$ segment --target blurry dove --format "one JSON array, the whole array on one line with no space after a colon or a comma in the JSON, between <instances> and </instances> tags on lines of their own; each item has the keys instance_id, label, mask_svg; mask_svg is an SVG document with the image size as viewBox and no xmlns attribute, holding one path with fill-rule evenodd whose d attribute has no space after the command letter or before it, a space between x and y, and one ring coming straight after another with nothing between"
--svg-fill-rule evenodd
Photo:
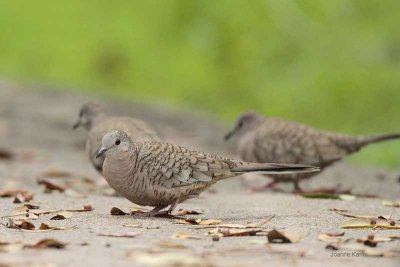
<instances>
[{"instance_id":1,"label":"blurry dove","mask_svg":"<svg viewBox=\"0 0 400 267\"><path fill-rule=\"evenodd\" d=\"M156 207L148 215L153 216L157 214L163 209L171 205L167 213L171 213L177 204L196 196L210 186L218 181L248 172L271 174L319 171L314 167L305 165L258 163L251 163L233 160L184 148L176 145L154 141L146 142L133 142L124 131L115 130L106 134L102 140L102 146L96 157L106 156L103 166L103 175L112 188L132 202L137 204Z\"/></svg>"},{"instance_id":2,"label":"blurry dove","mask_svg":"<svg viewBox=\"0 0 400 267\"><path fill-rule=\"evenodd\" d=\"M258 114L253 112L242 113L236 121L232 130L224 137L227 141L232 135L239 135L238 152L242 160L262 163L267 162L298 164L307 164L320 167L321 170L346 156L359 150L369 144L393 139L400 138L400 133L388 134L372 136L351 136L335 133L323 131L298 123L279 119L269 118L265 118ZM268 188L279 182L293 182L296 190L300 192L299 182L303 179L312 177L316 173L302 173L276 176L270 175L274 180L270 183L261 188L263 189Z\"/></svg>"},{"instance_id":3,"label":"blurry dove","mask_svg":"<svg viewBox=\"0 0 400 267\"><path fill-rule=\"evenodd\" d=\"M124 117L110 116L106 115L100 105L91 102L83 105L79 114L79 119L73 127L75 129L82 125L88 132L88 135L86 143L86 150L93 165L101 174L104 158L105 157L97 158L95 157L101 146L102 137L108 132L114 129L120 129L126 132L130 137L136 141L155 140L160 140L155 131L143 121L128 117Z\"/></svg>"}]
</instances>

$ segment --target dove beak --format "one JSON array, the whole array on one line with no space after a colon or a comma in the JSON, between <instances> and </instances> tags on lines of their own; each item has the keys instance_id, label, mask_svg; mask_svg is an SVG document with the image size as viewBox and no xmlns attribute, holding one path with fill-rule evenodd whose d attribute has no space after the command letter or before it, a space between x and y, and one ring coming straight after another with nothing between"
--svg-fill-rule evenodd
<instances>
[{"instance_id":1,"label":"dove beak","mask_svg":"<svg viewBox=\"0 0 400 267\"><path fill-rule=\"evenodd\" d=\"M99 158L103 156L108 149L104 147L101 147L101 148L98 152L96 156L96 158Z\"/></svg>"},{"instance_id":2,"label":"dove beak","mask_svg":"<svg viewBox=\"0 0 400 267\"><path fill-rule=\"evenodd\" d=\"M228 132L224 137L224 140L227 141L236 133L236 128L234 128Z\"/></svg>"},{"instance_id":3,"label":"dove beak","mask_svg":"<svg viewBox=\"0 0 400 267\"><path fill-rule=\"evenodd\" d=\"M81 118L79 118L79 119L73 126L73 130L76 130L81 124Z\"/></svg>"}]
</instances>

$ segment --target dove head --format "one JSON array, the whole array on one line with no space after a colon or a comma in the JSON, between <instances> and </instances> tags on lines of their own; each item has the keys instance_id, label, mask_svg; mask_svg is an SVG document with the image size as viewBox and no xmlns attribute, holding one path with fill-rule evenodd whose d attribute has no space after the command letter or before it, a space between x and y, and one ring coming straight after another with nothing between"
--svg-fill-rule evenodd
<instances>
[{"instance_id":1,"label":"dove head","mask_svg":"<svg viewBox=\"0 0 400 267\"><path fill-rule=\"evenodd\" d=\"M114 130L105 134L102 139L102 146L98 152L96 156L96 158L102 157L104 154L117 152L120 153L124 153L129 151L131 147L132 141L128 135L124 132L119 130Z\"/></svg>"},{"instance_id":2,"label":"dove head","mask_svg":"<svg viewBox=\"0 0 400 267\"><path fill-rule=\"evenodd\" d=\"M246 112L241 114L236 120L232 129L225 135L224 139L227 140L231 138L232 136L237 135L241 135L252 129L256 127L263 121L263 117L255 112L250 111L252 112Z\"/></svg>"},{"instance_id":3,"label":"dove head","mask_svg":"<svg viewBox=\"0 0 400 267\"><path fill-rule=\"evenodd\" d=\"M74 124L73 129L76 129L81 126L85 128L86 130L90 130L93 124L94 119L98 116L98 115L103 113L103 109L102 108L98 103L92 102L88 102L82 106L79 113L79 117L78 121Z\"/></svg>"}]
</instances>

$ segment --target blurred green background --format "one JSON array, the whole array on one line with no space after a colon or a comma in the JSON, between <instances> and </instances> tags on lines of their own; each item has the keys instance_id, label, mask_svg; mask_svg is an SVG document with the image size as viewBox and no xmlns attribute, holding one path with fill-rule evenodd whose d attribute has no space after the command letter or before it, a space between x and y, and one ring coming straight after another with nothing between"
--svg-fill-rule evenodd
<instances>
[{"instance_id":1,"label":"blurred green background","mask_svg":"<svg viewBox=\"0 0 400 267\"><path fill-rule=\"evenodd\" d=\"M201 1L179 0L125 1L13 1L5 0L0 2L0 78L25 82L43 82L59 88L78 88L74 90L96 90L103 93L141 101L155 101L173 105L177 104L213 113L230 123L240 111L252 109L270 116L284 117L308 123L322 128L356 134L400 131L400 16L400 1L394 0L286 0L239 0ZM392 142L370 147L351 159L362 164L396 166L400 163L400 142Z\"/></svg>"}]
</instances>

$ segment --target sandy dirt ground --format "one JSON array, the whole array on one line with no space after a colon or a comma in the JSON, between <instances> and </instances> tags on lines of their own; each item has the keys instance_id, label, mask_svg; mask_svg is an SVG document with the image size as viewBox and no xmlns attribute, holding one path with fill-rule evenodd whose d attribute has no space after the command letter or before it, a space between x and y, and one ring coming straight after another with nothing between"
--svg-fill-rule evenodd
<instances>
[{"instance_id":1,"label":"sandy dirt ground","mask_svg":"<svg viewBox=\"0 0 400 267\"><path fill-rule=\"evenodd\" d=\"M29 89L4 82L0 86L0 149L11 152L14 158L0 160L0 190L13 188L27 190L35 196L31 202L39 205L41 210L80 209L85 205L90 205L95 209L87 212L72 212L72 217L62 220L49 220L55 214L43 214L31 221L37 228L42 223L68 228L63 230L32 231L8 228L9 218L5 217L22 204L12 203L14 198L0 198L0 266L168 266L221 266L319 266L326 264L333 266L400 266L400 257L387 257L369 256L349 250L330 250L325 248L327 243L318 240L318 235L329 232L345 232L344 238L353 238L348 242L356 244L356 238L365 238L372 233L377 237L400 236L400 230L356 229L341 229L339 224L349 219L329 209L347 210L352 214L374 215L390 215L395 221L400 219L400 208L383 206L382 199L396 200L400 198L399 172L353 166L345 163L338 164L303 184L306 189L334 186L339 184L344 188L351 188L353 193L376 195L380 198L359 197L349 201L334 199L312 199L289 193L292 188L285 186L280 187L284 192L249 193L243 183L257 183L265 180L237 178L221 182L197 198L183 203L178 207L190 210L202 210L204 214L183 216L189 218L222 220L221 224L259 224L271 219L260 227L262 231L253 236L222 237L216 242L207 233L218 226L209 227L177 223L177 218L144 218L137 215L113 216L109 213L112 207L128 210L137 206L122 198L112 196L103 179L92 168L84 152L85 132L81 130L73 131L71 127L77 117L79 106L89 100L96 100L104 104L109 111L115 114L131 115L149 121L165 140L186 146L235 157L233 143L227 144L221 139L229 124L214 120L205 114L195 113L177 108L131 103L70 92L48 90L40 87ZM302 237L298 243L278 244L266 244L266 232L272 229L284 230ZM52 238L66 244L64 249L45 248L37 249L16 247L11 253L5 244L33 244L46 238ZM37 179L47 179L68 189L63 192L44 193L44 186L37 183ZM374 249L385 251L400 250L400 240L379 243ZM110 237L109 234L129 234L135 237ZM172 238L182 232L186 239ZM55 177L63 171L67 171L66 177Z\"/></svg>"}]
</instances>

